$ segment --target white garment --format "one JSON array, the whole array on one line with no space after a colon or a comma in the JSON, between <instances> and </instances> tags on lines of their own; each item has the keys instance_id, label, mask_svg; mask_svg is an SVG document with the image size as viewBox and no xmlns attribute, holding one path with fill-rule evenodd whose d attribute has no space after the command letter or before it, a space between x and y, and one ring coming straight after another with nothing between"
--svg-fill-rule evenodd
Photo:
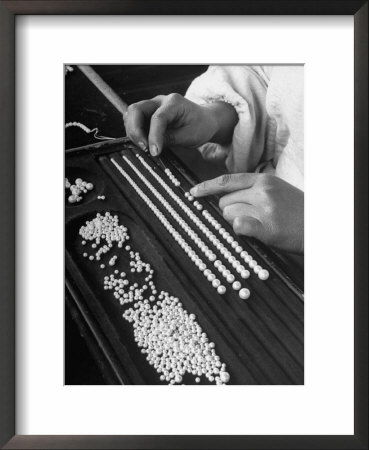
<instances>
[{"instance_id":1,"label":"white garment","mask_svg":"<svg viewBox=\"0 0 369 450\"><path fill-rule=\"evenodd\" d=\"M193 81L187 92L186 97L195 102L201 104L219 101L224 101L233 105L239 116L239 120L234 130L232 141L229 145L224 146L208 142L199 149L205 159L224 159L228 170L233 173L260 171L272 173L303 190L304 174L303 83L303 66L210 66L208 70Z\"/></svg>"}]
</instances>

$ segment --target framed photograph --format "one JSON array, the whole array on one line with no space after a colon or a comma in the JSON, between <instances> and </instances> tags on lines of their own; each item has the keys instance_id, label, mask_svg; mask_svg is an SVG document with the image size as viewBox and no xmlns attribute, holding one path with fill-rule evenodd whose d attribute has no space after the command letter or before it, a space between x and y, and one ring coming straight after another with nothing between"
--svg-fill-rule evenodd
<instances>
[{"instance_id":1,"label":"framed photograph","mask_svg":"<svg viewBox=\"0 0 369 450\"><path fill-rule=\"evenodd\" d=\"M323 1L318 3L283 1L180 2L74 1L25 1L0 1L1 188L0 439L1 448L236 448L367 449L368 445L367 303L368 157L368 4L363 0Z\"/></svg>"}]
</instances>

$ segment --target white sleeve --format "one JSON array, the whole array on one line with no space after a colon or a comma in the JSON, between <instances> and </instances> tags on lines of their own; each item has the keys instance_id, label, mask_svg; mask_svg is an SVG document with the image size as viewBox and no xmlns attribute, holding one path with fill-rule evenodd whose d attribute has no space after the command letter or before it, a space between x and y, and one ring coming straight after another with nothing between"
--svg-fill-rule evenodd
<instances>
[{"instance_id":1,"label":"white sleeve","mask_svg":"<svg viewBox=\"0 0 369 450\"><path fill-rule=\"evenodd\" d=\"M239 172L254 171L259 163L272 159L273 147L270 135L271 129L266 110L265 102L268 85L267 67L259 66L210 66L207 71L192 82L186 94L187 98L199 104L203 104L218 101L223 101L232 105L238 114L239 120L234 130L232 141L229 145L221 145L213 143L205 144L199 149L205 159L226 159L226 166L230 172Z\"/></svg>"}]
</instances>

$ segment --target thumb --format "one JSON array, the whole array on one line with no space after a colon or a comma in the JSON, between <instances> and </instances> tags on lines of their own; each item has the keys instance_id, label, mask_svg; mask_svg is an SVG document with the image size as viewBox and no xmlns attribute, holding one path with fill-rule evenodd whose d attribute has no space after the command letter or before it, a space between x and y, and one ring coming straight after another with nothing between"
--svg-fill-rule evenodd
<instances>
[{"instance_id":1,"label":"thumb","mask_svg":"<svg viewBox=\"0 0 369 450\"><path fill-rule=\"evenodd\" d=\"M234 219L233 223L233 227L234 231L237 235L243 235L256 238L262 240L263 232L263 226L261 222L257 219L253 217L249 216L239 216Z\"/></svg>"},{"instance_id":2,"label":"thumb","mask_svg":"<svg viewBox=\"0 0 369 450\"><path fill-rule=\"evenodd\" d=\"M152 116L150 125L149 138L149 145L150 153L154 156L158 156L161 152L163 148L166 133L169 126L177 117L177 110L176 105L161 105Z\"/></svg>"}]
</instances>

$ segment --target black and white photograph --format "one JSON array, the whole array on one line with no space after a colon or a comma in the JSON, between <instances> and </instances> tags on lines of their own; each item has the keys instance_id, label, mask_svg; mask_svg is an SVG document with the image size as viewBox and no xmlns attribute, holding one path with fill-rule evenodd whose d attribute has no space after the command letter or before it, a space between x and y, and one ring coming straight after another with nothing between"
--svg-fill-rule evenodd
<instances>
[{"instance_id":1,"label":"black and white photograph","mask_svg":"<svg viewBox=\"0 0 369 450\"><path fill-rule=\"evenodd\" d=\"M298 65L65 65L65 284L65 385L99 384L230 385L304 385L304 66Z\"/></svg>"}]
</instances>

